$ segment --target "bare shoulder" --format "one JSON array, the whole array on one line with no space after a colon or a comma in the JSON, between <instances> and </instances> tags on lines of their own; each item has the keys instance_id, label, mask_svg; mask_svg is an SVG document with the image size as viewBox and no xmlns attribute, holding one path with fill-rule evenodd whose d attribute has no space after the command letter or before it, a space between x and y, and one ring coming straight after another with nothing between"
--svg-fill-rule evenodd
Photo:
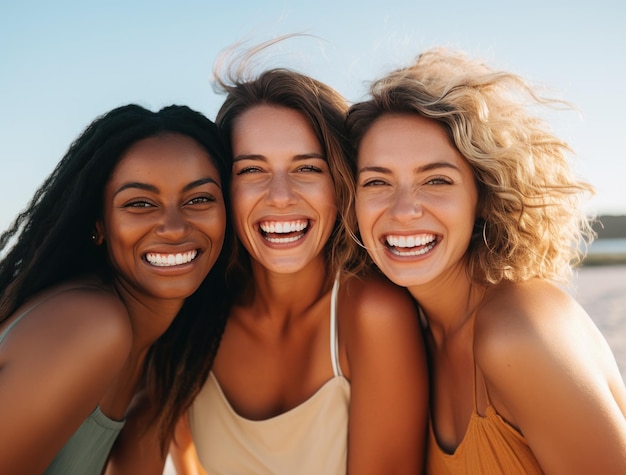
<instances>
[{"instance_id":1,"label":"bare shoulder","mask_svg":"<svg viewBox=\"0 0 626 475\"><path fill-rule=\"evenodd\" d=\"M566 291L546 281L533 281L528 283L503 285L488 291L485 302L476 315L474 339L474 350L476 365L483 376L490 401L502 417L523 433L533 452L546 472L559 473L624 473L626 442L626 392L614 358L606 341L587 313Z\"/></svg>"},{"instance_id":2,"label":"bare shoulder","mask_svg":"<svg viewBox=\"0 0 626 475\"><path fill-rule=\"evenodd\" d=\"M426 355L417 310L417 305L406 289L401 288L377 275L350 279L341 286L339 296L339 341L344 350L340 354L342 372L350 380L351 394L350 401L348 463L353 473L418 473L423 463L423 449L426 444L424 438L427 416L428 385Z\"/></svg>"},{"instance_id":3,"label":"bare shoulder","mask_svg":"<svg viewBox=\"0 0 626 475\"><path fill-rule=\"evenodd\" d=\"M4 354L10 354L12 349L19 349L20 354L28 348L37 348L40 354L57 349L64 354L71 348L82 350L81 354L90 354L104 352L104 357L111 357L115 360L116 356L130 348L132 333L126 308L114 292L102 287L88 286L77 283L46 291L17 310L17 315L27 312L14 327L3 343Z\"/></svg>"},{"instance_id":4,"label":"bare shoulder","mask_svg":"<svg viewBox=\"0 0 626 475\"><path fill-rule=\"evenodd\" d=\"M580 305L564 290L547 281L538 280L530 282L501 284L487 291L486 297L477 312L475 326L474 349L478 357L485 353L489 360L499 355L516 352L520 346L527 347L529 343L540 341L548 337L552 342L556 338L565 337L579 326L587 326L592 322Z\"/></svg>"},{"instance_id":5,"label":"bare shoulder","mask_svg":"<svg viewBox=\"0 0 626 475\"><path fill-rule=\"evenodd\" d=\"M413 359L423 351L423 341L416 303L406 289L399 287L382 277L374 275L361 277L351 277L340 286L338 305L338 312L340 340L345 347L350 365L354 368L356 360L365 361L364 354L369 352L380 360L398 354L410 352Z\"/></svg>"},{"instance_id":6,"label":"bare shoulder","mask_svg":"<svg viewBox=\"0 0 626 475\"><path fill-rule=\"evenodd\" d=\"M577 384L586 384L595 378L604 376L605 381L613 380L618 373L614 357L604 337L589 316L570 294L550 282L537 280L531 282L498 286L488 293L476 316L474 339L474 352L477 364L493 388L502 393L523 394L528 390L522 387L531 380L540 381L551 384L562 378L567 377Z\"/></svg>"},{"instance_id":7,"label":"bare shoulder","mask_svg":"<svg viewBox=\"0 0 626 475\"><path fill-rule=\"evenodd\" d=\"M415 318L417 311L416 303L407 290L394 284L382 276L373 274L359 277L349 277L342 284L340 291L340 302L349 302L349 313L356 318L369 318L378 319L390 316L397 316L397 318Z\"/></svg>"},{"instance_id":8,"label":"bare shoulder","mask_svg":"<svg viewBox=\"0 0 626 475\"><path fill-rule=\"evenodd\" d=\"M5 437L0 436L0 465L13 464L21 468L27 458L37 454L32 464L47 464L84 419L93 411L128 358L132 335L126 308L114 293L102 288L73 283L46 290L23 305L10 319L15 323L0 345L0 416L7 433ZM38 467L40 474L44 467Z\"/></svg>"}]
</instances>

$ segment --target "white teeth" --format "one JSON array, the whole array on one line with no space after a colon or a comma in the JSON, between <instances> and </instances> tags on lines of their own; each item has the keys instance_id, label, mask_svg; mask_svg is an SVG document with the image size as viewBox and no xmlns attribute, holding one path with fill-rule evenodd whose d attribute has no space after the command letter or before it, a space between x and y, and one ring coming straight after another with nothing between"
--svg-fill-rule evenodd
<instances>
[{"instance_id":1,"label":"white teeth","mask_svg":"<svg viewBox=\"0 0 626 475\"><path fill-rule=\"evenodd\" d=\"M433 249L436 243L436 236L432 234L417 234L419 235L403 236L398 236L390 235L386 236L386 241L389 247L389 249L394 255L401 256L418 256L426 253Z\"/></svg>"},{"instance_id":2,"label":"white teeth","mask_svg":"<svg viewBox=\"0 0 626 475\"><path fill-rule=\"evenodd\" d=\"M277 234L289 233L296 232L300 232L308 227L308 220L297 220L295 221L287 221L283 222L273 221L264 222L260 223L260 227L262 231L266 233Z\"/></svg>"},{"instance_id":3,"label":"white teeth","mask_svg":"<svg viewBox=\"0 0 626 475\"><path fill-rule=\"evenodd\" d=\"M183 253L171 254L164 254L150 253L146 254L146 259L149 263L153 265L162 267L179 265L188 263L192 261L197 255L197 250L194 250Z\"/></svg>"},{"instance_id":4,"label":"white teeth","mask_svg":"<svg viewBox=\"0 0 626 475\"><path fill-rule=\"evenodd\" d=\"M422 235L404 236L396 236L388 235L386 238L388 245L392 247L405 248L412 248L418 246L423 246L434 242L436 238L434 234L420 234Z\"/></svg>"}]
</instances>

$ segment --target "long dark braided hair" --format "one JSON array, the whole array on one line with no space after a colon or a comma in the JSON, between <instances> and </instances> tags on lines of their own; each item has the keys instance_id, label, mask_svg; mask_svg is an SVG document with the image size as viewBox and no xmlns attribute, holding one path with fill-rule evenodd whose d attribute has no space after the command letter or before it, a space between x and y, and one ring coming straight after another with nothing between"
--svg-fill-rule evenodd
<instances>
[{"instance_id":1,"label":"long dark braided hair","mask_svg":"<svg viewBox=\"0 0 626 475\"><path fill-rule=\"evenodd\" d=\"M139 140L167 133L178 133L192 138L206 150L220 174L224 198L228 209L230 168L222 141L215 124L201 114L185 106L168 106L155 113L133 104L114 109L93 121L71 146L54 170L37 191L26 209L19 214L9 229L0 235L0 323L6 320L22 304L39 291L64 281L88 274L97 276L104 282L111 282L112 272L104 246L94 246L91 237L103 209L104 188L120 158L128 148ZM226 248L197 291L189 297L169 328L152 346L145 362L143 384L153 406L158 409L154 421L158 421L163 448L181 414L186 410L208 376L225 324L229 300L224 283ZM227 225L225 247L231 242L231 227Z\"/></svg>"}]
</instances>

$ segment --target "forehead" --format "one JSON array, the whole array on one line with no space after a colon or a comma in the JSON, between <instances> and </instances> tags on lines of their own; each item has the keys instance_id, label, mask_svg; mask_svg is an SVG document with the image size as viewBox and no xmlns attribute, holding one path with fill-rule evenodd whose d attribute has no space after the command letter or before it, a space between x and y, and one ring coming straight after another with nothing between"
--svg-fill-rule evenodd
<instances>
[{"instance_id":1,"label":"forehead","mask_svg":"<svg viewBox=\"0 0 626 475\"><path fill-rule=\"evenodd\" d=\"M131 145L122 155L111 175L109 182L123 181L131 179L151 180L156 179L172 180L180 177L184 178L190 175L207 174L219 176L218 170L209 154L197 141L186 135L175 133L169 133L146 138L138 141Z\"/></svg>"},{"instance_id":2,"label":"forehead","mask_svg":"<svg viewBox=\"0 0 626 475\"><path fill-rule=\"evenodd\" d=\"M359 145L358 156L360 167L364 162L381 161L397 164L406 164L410 162L427 160L444 159L456 162L464 162L469 166L464 158L452 142L446 129L437 121L414 114L386 114L377 119L365 133Z\"/></svg>"},{"instance_id":3,"label":"forehead","mask_svg":"<svg viewBox=\"0 0 626 475\"><path fill-rule=\"evenodd\" d=\"M320 150L321 146L313 128L304 115L298 111L283 106L265 105L259 105L251 108L242 113L234 123L232 131L232 149L252 147L270 147L275 148L279 147ZM249 153L253 152L244 150L239 153Z\"/></svg>"}]
</instances>

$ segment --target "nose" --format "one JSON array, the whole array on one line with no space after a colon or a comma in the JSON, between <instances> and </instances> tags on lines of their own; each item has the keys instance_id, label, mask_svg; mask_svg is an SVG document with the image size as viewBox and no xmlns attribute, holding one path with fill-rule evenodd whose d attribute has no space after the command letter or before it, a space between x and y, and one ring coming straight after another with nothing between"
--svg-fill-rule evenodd
<instances>
[{"instance_id":1,"label":"nose","mask_svg":"<svg viewBox=\"0 0 626 475\"><path fill-rule=\"evenodd\" d=\"M395 194L394 199L389 211L390 216L396 220L401 222L405 222L422 216L423 212L422 204L417 195L410 187L404 187L397 190Z\"/></svg>"},{"instance_id":2,"label":"nose","mask_svg":"<svg viewBox=\"0 0 626 475\"><path fill-rule=\"evenodd\" d=\"M173 206L164 208L160 221L156 227L156 231L159 236L170 241L177 241L187 236L191 228L191 226L182 210L177 206Z\"/></svg>"},{"instance_id":3,"label":"nose","mask_svg":"<svg viewBox=\"0 0 626 475\"><path fill-rule=\"evenodd\" d=\"M294 192L294 186L287 173L281 173L276 173L270 178L268 191L266 197L268 203L276 207L282 208L294 203L296 199L296 196Z\"/></svg>"}]
</instances>

